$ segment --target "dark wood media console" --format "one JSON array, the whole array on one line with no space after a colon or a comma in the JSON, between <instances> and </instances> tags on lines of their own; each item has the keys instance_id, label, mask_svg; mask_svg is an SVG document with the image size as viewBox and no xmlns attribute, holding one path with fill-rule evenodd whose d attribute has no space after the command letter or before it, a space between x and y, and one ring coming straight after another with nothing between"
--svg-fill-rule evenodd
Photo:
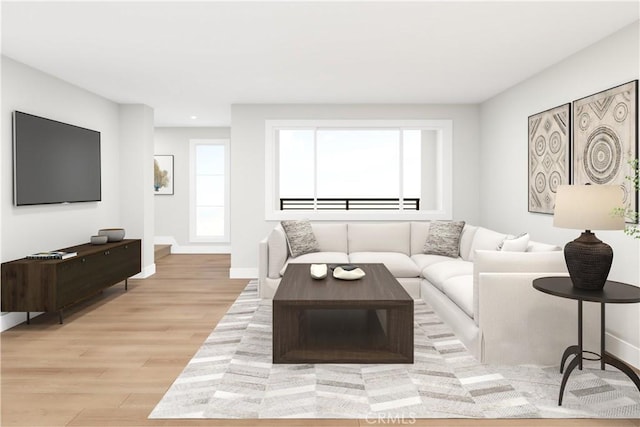
<instances>
[{"instance_id":1,"label":"dark wood media console","mask_svg":"<svg viewBox=\"0 0 640 427\"><path fill-rule=\"evenodd\" d=\"M1 311L6 312L27 312L27 323L29 323L29 312L58 312L60 323L62 323L62 309L94 295L106 288L125 280L125 291L127 287L127 279L141 271L141 239L129 239L123 241L97 245L86 244L60 249L67 252L77 252L77 256L62 260L57 259L37 260L25 258L3 263L1 267Z\"/></svg>"}]
</instances>

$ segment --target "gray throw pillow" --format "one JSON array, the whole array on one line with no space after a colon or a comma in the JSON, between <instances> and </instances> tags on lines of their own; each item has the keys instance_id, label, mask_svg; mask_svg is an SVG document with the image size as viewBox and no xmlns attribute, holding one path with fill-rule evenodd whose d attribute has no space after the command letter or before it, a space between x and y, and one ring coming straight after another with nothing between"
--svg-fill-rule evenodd
<instances>
[{"instance_id":1,"label":"gray throw pillow","mask_svg":"<svg viewBox=\"0 0 640 427\"><path fill-rule=\"evenodd\" d=\"M465 223L464 221L432 221L429 228L429 233L426 240L423 251L426 254L440 255L457 258L459 255L460 239Z\"/></svg>"},{"instance_id":2,"label":"gray throw pillow","mask_svg":"<svg viewBox=\"0 0 640 427\"><path fill-rule=\"evenodd\" d=\"M290 253L292 257L297 257L306 253L319 252L319 246L309 221L307 220L289 220L280 222L285 232Z\"/></svg>"}]
</instances>

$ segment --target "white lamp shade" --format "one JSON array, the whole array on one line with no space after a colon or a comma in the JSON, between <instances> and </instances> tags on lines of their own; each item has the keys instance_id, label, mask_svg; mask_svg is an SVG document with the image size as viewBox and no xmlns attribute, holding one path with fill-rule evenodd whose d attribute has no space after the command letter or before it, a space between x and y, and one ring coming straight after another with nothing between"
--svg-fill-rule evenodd
<instances>
[{"instance_id":1,"label":"white lamp shade","mask_svg":"<svg viewBox=\"0 0 640 427\"><path fill-rule=\"evenodd\" d=\"M622 188L615 185L562 185L557 188L554 212L554 227L587 230L620 230L625 228L625 219L623 215L614 213L614 209L624 207Z\"/></svg>"}]
</instances>

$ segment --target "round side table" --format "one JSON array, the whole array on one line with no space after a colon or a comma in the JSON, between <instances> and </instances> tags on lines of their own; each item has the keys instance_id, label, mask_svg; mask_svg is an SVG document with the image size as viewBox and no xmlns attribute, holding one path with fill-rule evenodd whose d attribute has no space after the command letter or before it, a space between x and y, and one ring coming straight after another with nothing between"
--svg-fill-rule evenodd
<instances>
[{"instance_id":1,"label":"round side table","mask_svg":"<svg viewBox=\"0 0 640 427\"><path fill-rule=\"evenodd\" d=\"M570 277L545 277L534 279L533 284L534 288L544 293L559 297L578 300L578 344L570 346L563 353L560 366L560 373L563 373L565 363L570 355L575 355L563 375L559 395L559 406L562 405L563 396L567 381L572 371L577 367L581 370L583 359L592 360L600 360L601 370L605 370L605 364L609 364L626 374L634 383L640 392L640 379L630 366L605 351L605 303L640 303L640 288L632 285L608 280L602 290L584 290L573 287ZM601 309L600 354L583 351L582 329L583 301L600 303ZM584 357L584 353L596 355L597 359L588 359Z\"/></svg>"}]
</instances>

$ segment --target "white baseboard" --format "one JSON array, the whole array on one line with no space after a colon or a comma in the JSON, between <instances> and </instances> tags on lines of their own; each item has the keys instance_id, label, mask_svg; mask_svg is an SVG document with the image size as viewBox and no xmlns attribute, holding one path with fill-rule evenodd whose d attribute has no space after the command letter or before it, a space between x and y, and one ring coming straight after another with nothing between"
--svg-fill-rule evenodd
<instances>
[{"instance_id":1,"label":"white baseboard","mask_svg":"<svg viewBox=\"0 0 640 427\"><path fill-rule=\"evenodd\" d=\"M26 322L26 312L10 312L3 314L0 318L0 331L4 331L9 329L22 323ZM32 319L42 314L42 312L30 312L30 318Z\"/></svg>"},{"instance_id":2,"label":"white baseboard","mask_svg":"<svg viewBox=\"0 0 640 427\"><path fill-rule=\"evenodd\" d=\"M607 332L605 335L605 347L607 352L612 354L627 363L640 370L640 348L635 346L630 343L619 338Z\"/></svg>"},{"instance_id":3,"label":"white baseboard","mask_svg":"<svg viewBox=\"0 0 640 427\"><path fill-rule=\"evenodd\" d=\"M258 276L258 268L230 268L229 275L231 279L256 279Z\"/></svg>"},{"instance_id":4,"label":"white baseboard","mask_svg":"<svg viewBox=\"0 0 640 427\"><path fill-rule=\"evenodd\" d=\"M156 266L154 262L153 264L143 267L141 272L130 278L135 279L144 279L149 277L155 274L156 270Z\"/></svg>"},{"instance_id":5,"label":"white baseboard","mask_svg":"<svg viewBox=\"0 0 640 427\"><path fill-rule=\"evenodd\" d=\"M228 245L182 245L178 244L176 239L172 236L154 236L154 244L158 244L171 245L171 254L227 254L231 253L231 247Z\"/></svg>"}]
</instances>

